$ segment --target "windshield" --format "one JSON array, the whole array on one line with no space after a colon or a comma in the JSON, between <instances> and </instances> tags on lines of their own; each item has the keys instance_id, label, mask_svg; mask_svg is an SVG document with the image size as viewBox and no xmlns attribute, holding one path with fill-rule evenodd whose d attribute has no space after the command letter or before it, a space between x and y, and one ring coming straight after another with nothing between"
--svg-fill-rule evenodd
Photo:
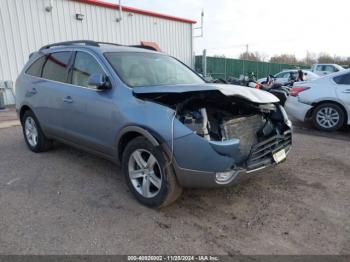
<instances>
[{"instance_id":1,"label":"windshield","mask_svg":"<svg viewBox=\"0 0 350 262\"><path fill-rule=\"evenodd\" d=\"M166 55L154 53L132 52L134 53L124 52L112 52L110 53L105 53L105 56L121 79L130 87L166 85L187 84L201 84L205 82L202 79L187 67L175 59Z\"/></svg>"}]
</instances>

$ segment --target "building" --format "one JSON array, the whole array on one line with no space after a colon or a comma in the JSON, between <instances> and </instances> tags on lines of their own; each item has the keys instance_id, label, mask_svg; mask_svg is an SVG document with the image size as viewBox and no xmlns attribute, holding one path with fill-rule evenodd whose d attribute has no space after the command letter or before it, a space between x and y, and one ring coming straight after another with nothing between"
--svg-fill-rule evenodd
<instances>
[{"instance_id":1,"label":"building","mask_svg":"<svg viewBox=\"0 0 350 262\"><path fill-rule=\"evenodd\" d=\"M193 53L193 25L195 21L124 6L120 9L118 5L104 2L100 0L1 0L0 15L0 88L5 86L11 87L21 69L28 59L29 54L44 45L55 42L83 39L124 44L140 44L140 41L149 41L156 42L163 51L179 59L188 65L193 66L194 62ZM10 89L7 89L5 99L7 104L15 103Z\"/></svg>"}]
</instances>

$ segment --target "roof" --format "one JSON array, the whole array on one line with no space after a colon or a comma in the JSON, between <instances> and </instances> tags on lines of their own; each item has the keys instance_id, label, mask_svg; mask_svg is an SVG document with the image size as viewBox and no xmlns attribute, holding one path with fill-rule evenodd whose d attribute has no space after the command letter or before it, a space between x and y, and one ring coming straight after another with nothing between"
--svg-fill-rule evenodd
<instances>
[{"instance_id":1,"label":"roof","mask_svg":"<svg viewBox=\"0 0 350 262\"><path fill-rule=\"evenodd\" d=\"M122 5L122 10L127 12L131 12L140 14L150 16L161 18L169 20L177 21L185 23L195 24L197 22L196 21L188 19L178 17L159 13L154 12L135 8ZM99 6L114 9L118 9L121 7L117 4L110 3L100 0L74 0L82 3Z\"/></svg>"}]
</instances>

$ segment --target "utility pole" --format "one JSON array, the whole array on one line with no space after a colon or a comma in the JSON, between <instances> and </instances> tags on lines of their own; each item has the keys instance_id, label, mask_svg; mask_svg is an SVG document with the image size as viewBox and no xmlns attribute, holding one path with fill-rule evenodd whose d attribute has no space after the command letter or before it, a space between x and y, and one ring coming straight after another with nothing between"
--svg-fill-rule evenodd
<instances>
[{"instance_id":1,"label":"utility pole","mask_svg":"<svg viewBox=\"0 0 350 262\"><path fill-rule=\"evenodd\" d=\"M207 59L206 54L207 50L205 49L203 50L202 61L202 73L203 77L206 77L207 75Z\"/></svg>"}]
</instances>

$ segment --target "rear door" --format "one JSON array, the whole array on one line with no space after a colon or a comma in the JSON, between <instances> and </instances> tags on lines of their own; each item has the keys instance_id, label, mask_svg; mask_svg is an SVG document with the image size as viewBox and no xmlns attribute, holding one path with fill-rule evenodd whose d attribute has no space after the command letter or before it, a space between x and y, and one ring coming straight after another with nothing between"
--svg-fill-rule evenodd
<instances>
[{"instance_id":1,"label":"rear door","mask_svg":"<svg viewBox=\"0 0 350 262\"><path fill-rule=\"evenodd\" d=\"M35 75L37 79L34 79L27 95L31 97L31 104L42 128L50 135L60 136L63 129L62 119L63 107L62 95L67 87L69 63L70 63L72 52L68 51L64 51L60 52L54 52L41 57L30 67L26 73L30 75Z\"/></svg>"},{"instance_id":2,"label":"rear door","mask_svg":"<svg viewBox=\"0 0 350 262\"><path fill-rule=\"evenodd\" d=\"M338 97L347 107L347 109L350 113L350 73L346 73L335 77L334 76L333 81L337 84L336 91Z\"/></svg>"},{"instance_id":3,"label":"rear door","mask_svg":"<svg viewBox=\"0 0 350 262\"><path fill-rule=\"evenodd\" d=\"M329 74L334 73L340 71L333 65L325 65L324 68L325 74Z\"/></svg>"},{"instance_id":4,"label":"rear door","mask_svg":"<svg viewBox=\"0 0 350 262\"><path fill-rule=\"evenodd\" d=\"M98 90L88 86L89 77L93 74L103 74L108 75L106 70L103 65L94 54L86 51L77 51L70 72L70 90L65 94L64 101L64 124L67 139L76 144L84 146L105 154L112 155L115 136L116 106L113 97L113 90Z\"/></svg>"}]
</instances>

